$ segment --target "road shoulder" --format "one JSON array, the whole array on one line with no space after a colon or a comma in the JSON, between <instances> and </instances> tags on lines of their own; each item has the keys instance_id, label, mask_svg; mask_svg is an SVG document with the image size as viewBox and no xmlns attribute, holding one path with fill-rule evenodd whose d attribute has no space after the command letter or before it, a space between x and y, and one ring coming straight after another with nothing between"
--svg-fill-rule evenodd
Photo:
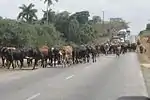
<instances>
[{"instance_id":1,"label":"road shoulder","mask_svg":"<svg viewBox=\"0 0 150 100\"><path fill-rule=\"evenodd\" d=\"M138 57L140 62L141 68L143 75L146 87L147 87L148 96L150 96L150 58L145 54L138 54Z\"/></svg>"}]
</instances>

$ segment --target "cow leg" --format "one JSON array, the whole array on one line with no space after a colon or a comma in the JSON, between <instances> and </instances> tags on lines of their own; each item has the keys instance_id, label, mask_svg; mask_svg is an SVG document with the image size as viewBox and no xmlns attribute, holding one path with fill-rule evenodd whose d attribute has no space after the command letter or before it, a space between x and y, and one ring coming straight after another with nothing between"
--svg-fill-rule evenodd
<instances>
[{"instance_id":1,"label":"cow leg","mask_svg":"<svg viewBox=\"0 0 150 100\"><path fill-rule=\"evenodd\" d=\"M87 61L89 64L89 61L90 57L87 57Z\"/></svg>"},{"instance_id":2,"label":"cow leg","mask_svg":"<svg viewBox=\"0 0 150 100\"><path fill-rule=\"evenodd\" d=\"M54 61L54 67L56 67L57 56L55 54Z\"/></svg>"},{"instance_id":3,"label":"cow leg","mask_svg":"<svg viewBox=\"0 0 150 100\"><path fill-rule=\"evenodd\" d=\"M20 68L21 70L23 66L23 61L24 63L23 59L20 59L20 65L21 63Z\"/></svg>"},{"instance_id":4,"label":"cow leg","mask_svg":"<svg viewBox=\"0 0 150 100\"><path fill-rule=\"evenodd\" d=\"M7 59L5 59L4 62L4 68L8 66L8 64L9 60Z\"/></svg>"},{"instance_id":5,"label":"cow leg","mask_svg":"<svg viewBox=\"0 0 150 100\"><path fill-rule=\"evenodd\" d=\"M95 63L96 61L96 53L94 57L95 59Z\"/></svg>"},{"instance_id":6,"label":"cow leg","mask_svg":"<svg viewBox=\"0 0 150 100\"><path fill-rule=\"evenodd\" d=\"M50 66L54 67L53 66L53 57L52 56L49 58L50 62Z\"/></svg>"},{"instance_id":7,"label":"cow leg","mask_svg":"<svg viewBox=\"0 0 150 100\"><path fill-rule=\"evenodd\" d=\"M87 61L89 64L90 55L88 53L87 57Z\"/></svg>"},{"instance_id":8,"label":"cow leg","mask_svg":"<svg viewBox=\"0 0 150 100\"><path fill-rule=\"evenodd\" d=\"M75 59L75 63L78 64L79 63L78 56L76 56Z\"/></svg>"},{"instance_id":9,"label":"cow leg","mask_svg":"<svg viewBox=\"0 0 150 100\"><path fill-rule=\"evenodd\" d=\"M11 63L11 62L7 60L7 68L10 69Z\"/></svg>"},{"instance_id":10,"label":"cow leg","mask_svg":"<svg viewBox=\"0 0 150 100\"><path fill-rule=\"evenodd\" d=\"M73 55L72 60L73 64L75 64L75 57Z\"/></svg>"},{"instance_id":11,"label":"cow leg","mask_svg":"<svg viewBox=\"0 0 150 100\"><path fill-rule=\"evenodd\" d=\"M13 69L16 68L13 61L11 61Z\"/></svg>"},{"instance_id":12,"label":"cow leg","mask_svg":"<svg viewBox=\"0 0 150 100\"><path fill-rule=\"evenodd\" d=\"M31 64L31 62L30 60L32 59L28 58L27 58L27 64L29 68Z\"/></svg>"},{"instance_id":13,"label":"cow leg","mask_svg":"<svg viewBox=\"0 0 150 100\"><path fill-rule=\"evenodd\" d=\"M14 66L16 69L17 65L19 68L19 65L18 60L15 60L15 64Z\"/></svg>"},{"instance_id":14,"label":"cow leg","mask_svg":"<svg viewBox=\"0 0 150 100\"><path fill-rule=\"evenodd\" d=\"M2 67L5 67L4 62L5 64L5 60L3 56L2 59Z\"/></svg>"},{"instance_id":15,"label":"cow leg","mask_svg":"<svg viewBox=\"0 0 150 100\"><path fill-rule=\"evenodd\" d=\"M47 58L43 59L43 68L46 68L47 63L47 59L45 59Z\"/></svg>"},{"instance_id":16,"label":"cow leg","mask_svg":"<svg viewBox=\"0 0 150 100\"><path fill-rule=\"evenodd\" d=\"M33 59L29 59L29 66L32 66L33 62Z\"/></svg>"},{"instance_id":17,"label":"cow leg","mask_svg":"<svg viewBox=\"0 0 150 100\"><path fill-rule=\"evenodd\" d=\"M47 58L45 58L45 64L44 66L46 69L47 65Z\"/></svg>"},{"instance_id":18,"label":"cow leg","mask_svg":"<svg viewBox=\"0 0 150 100\"><path fill-rule=\"evenodd\" d=\"M44 67L44 59L42 57L41 62L41 67L45 68Z\"/></svg>"},{"instance_id":19,"label":"cow leg","mask_svg":"<svg viewBox=\"0 0 150 100\"><path fill-rule=\"evenodd\" d=\"M10 62L9 68L10 68L11 63L14 70L15 67L12 59Z\"/></svg>"},{"instance_id":20,"label":"cow leg","mask_svg":"<svg viewBox=\"0 0 150 100\"><path fill-rule=\"evenodd\" d=\"M38 60L39 59L35 59L33 69L31 70L34 70L37 64Z\"/></svg>"}]
</instances>

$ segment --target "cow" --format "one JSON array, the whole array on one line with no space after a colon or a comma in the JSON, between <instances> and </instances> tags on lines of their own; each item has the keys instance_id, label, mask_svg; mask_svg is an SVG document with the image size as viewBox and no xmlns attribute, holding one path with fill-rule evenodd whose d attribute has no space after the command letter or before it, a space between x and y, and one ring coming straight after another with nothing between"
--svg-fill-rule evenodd
<instances>
[{"instance_id":1,"label":"cow","mask_svg":"<svg viewBox=\"0 0 150 100\"><path fill-rule=\"evenodd\" d=\"M19 67L18 61L20 61L20 65L21 63L20 68L20 70L23 66L23 60L25 56L25 54L22 49L18 48L17 49L13 47L6 47L4 48L2 54L3 52L3 57L6 59L7 63L8 70L12 64L13 70L16 66L16 62ZM13 60L14 62L15 60L15 66L14 64Z\"/></svg>"},{"instance_id":2,"label":"cow","mask_svg":"<svg viewBox=\"0 0 150 100\"><path fill-rule=\"evenodd\" d=\"M90 45L91 50L90 48L90 52L92 56L93 63L96 62L96 57L97 51L95 47L91 46Z\"/></svg>"},{"instance_id":3,"label":"cow","mask_svg":"<svg viewBox=\"0 0 150 100\"><path fill-rule=\"evenodd\" d=\"M34 59L33 71L38 64L38 61L41 60L41 65L44 69L45 68L47 64L46 65L46 61L48 57L48 49L46 48L42 48L34 47L36 48L30 47L32 48L27 49L25 53L28 61L28 65L30 63L29 59L30 60Z\"/></svg>"},{"instance_id":4,"label":"cow","mask_svg":"<svg viewBox=\"0 0 150 100\"><path fill-rule=\"evenodd\" d=\"M116 56L119 57L121 52L121 45L116 45Z\"/></svg>"},{"instance_id":5,"label":"cow","mask_svg":"<svg viewBox=\"0 0 150 100\"><path fill-rule=\"evenodd\" d=\"M62 63L65 68L66 66L67 65L71 65L72 63L72 57L73 47L71 46L62 46L60 49L59 53L62 55Z\"/></svg>"},{"instance_id":6,"label":"cow","mask_svg":"<svg viewBox=\"0 0 150 100\"><path fill-rule=\"evenodd\" d=\"M56 67L57 60L59 65L60 63L61 65L61 60L62 54L59 49L58 47L53 47L49 49L49 56L50 64L53 68L53 61L54 63L54 67Z\"/></svg>"},{"instance_id":7,"label":"cow","mask_svg":"<svg viewBox=\"0 0 150 100\"><path fill-rule=\"evenodd\" d=\"M100 45L95 45L96 53L97 51L97 56L101 55L100 54Z\"/></svg>"},{"instance_id":8,"label":"cow","mask_svg":"<svg viewBox=\"0 0 150 100\"><path fill-rule=\"evenodd\" d=\"M107 55L109 53L109 49L110 47L108 43L104 44L105 55Z\"/></svg>"},{"instance_id":9,"label":"cow","mask_svg":"<svg viewBox=\"0 0 150 100\"><path fill-rule=\"evenodd\" d=\"M141 44L139 47L140 52L141 54L146 52L146 47L145 49L144 45Z\"/></svg>"}]
</instances>

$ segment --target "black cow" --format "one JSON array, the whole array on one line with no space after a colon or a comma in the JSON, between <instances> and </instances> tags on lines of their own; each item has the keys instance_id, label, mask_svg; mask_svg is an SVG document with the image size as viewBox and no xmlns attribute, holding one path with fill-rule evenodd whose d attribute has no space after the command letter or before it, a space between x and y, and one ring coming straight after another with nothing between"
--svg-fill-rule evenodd
<instances>
[{"instance_id":1,"label":"black cow","mask_svg":"<svg viewBox=\"0 0 150 100\"><path fill-rule=\"evenodd\" d=\"M48 56L49 54L50 65L53 66L53 61L54 63L54 67L56 67L56 62L58 62L58 64L61 64L61 58L62 54L59 52L59 48L57 47L53 47L51 48L50 48L48 52L49 53Z\"/></svg>"},{"instance_id":2,"label":"black cow","mask_svg":"<svg viewBox=\"0 0 150 100\"><path fill-rule=\"evenodd\" d=\"M45 61L46 63L47 55L44 54L44 52L40 51L39 48L35 47L37 48L30 48L26 50L26 53L25 53L28 58L27 57L28 63L29 65L30 61L28 60L34 59L34 63L33 68L34 70L35 68L38 64L37 64L40 59L41 61L41 67L42 65L44 69L46 66ZM32 59L29 59L30 58Z\"/></svg>"},{"instance_id":3,"label":"black cow","mask_svg":"<svg viewBox=\"0 0 150 100\"><path fill-rule=\"evenodd\" d=\"M20 70L23 66L23 60L25 56L25 54L22 49L17 48L19 49L14 48L10 47L12 48L8 47L6 47L1 51L3 51L2 54L3 52L3 57L7 60L7 64L8 68L9 69L12 64L13 70L16 66L16 62L17 63L19 67L18 61L20 61L20 65L21 63L20 68ZM13 61L15 61L15 67L13 62Z\"/></svg>"},{"instance_id":4,"label":"black cow","mask_svg":"<svg viewBox=\"0 0 150 100\"><path fill-rule=\"evenodd\" d=\"M91 52L93 62L96 62L96 56L97 52L96 48L95 48L91 46L90 47L90 54Z\"/></svg>"}]
</instances>

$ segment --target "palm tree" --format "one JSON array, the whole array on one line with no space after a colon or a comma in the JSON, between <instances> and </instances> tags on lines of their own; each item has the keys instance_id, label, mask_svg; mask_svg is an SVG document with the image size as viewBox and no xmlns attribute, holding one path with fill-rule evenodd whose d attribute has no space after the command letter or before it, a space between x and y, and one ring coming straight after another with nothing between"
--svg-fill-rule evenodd
<instances>
[{"instance_id":1,"label":"palm tree","mask_svg":"<svg viewBox=\"0 0 150 100\"><path fill-rule=\"evenodd\" d=\"M48 13L49 11L49 9L52 4L53 4L53 0L44 0L44 3L47 4L47 11ZM49 14L47 13L47 18L47 22L49 22L49 16L48 18ZM58 0L54 0L57 2L58 2Z\"/></svg>"},{"instance_id":2,"label":"palm tree","mask_svg":"<svg viewBox=\"0 0 150 100\"><path fill-rule=\"evenodd\" d=\"M27 7L24 3L23 5L19 7L22 11L20 12L17 18L18 20L22 20L30 23L34 21L35 20L37 20L37 14L36 16L37 10L38 9L33 9L33 8L35 5L31 3L31 5L30 3Z\"/></svg>"},{"instance_id":3,"label":"palm tree","mask_svg":"<svg viewBox=\"0 0 150 100\"><path fill-rule=\"evenodd\" d=\"M46 21L47 20L48 22L52 22L52 23L55 22L55 12L54 11L52 11L52 9L49 9L48 12L43 10L43 13L45 13L43 15L42 21ZM47 18L48 17L48 18ZM48 19L48 20L47 19Z\"/></svg>"}]
</instances>

